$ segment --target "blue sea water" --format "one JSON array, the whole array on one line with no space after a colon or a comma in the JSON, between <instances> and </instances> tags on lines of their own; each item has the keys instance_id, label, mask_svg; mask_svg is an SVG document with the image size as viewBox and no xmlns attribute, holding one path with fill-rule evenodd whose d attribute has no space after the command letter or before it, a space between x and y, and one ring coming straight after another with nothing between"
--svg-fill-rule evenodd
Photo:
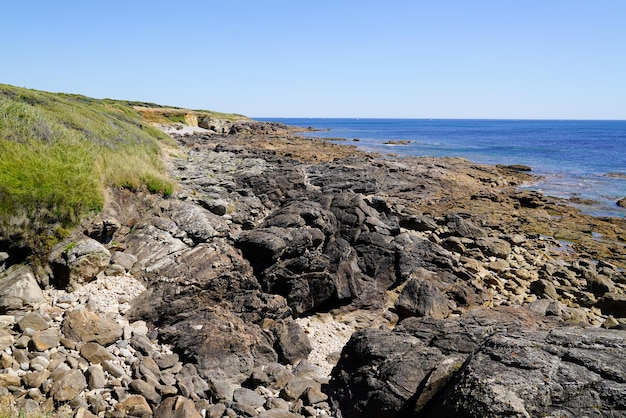
<instances>
[{"instance_id":1,"label":"blue sea water","mask_svg":"<svg viewBox=\"0 0 626 418\"><path fill-rule=\"evenodd\" d=\"M626 121L534 120L389 119L388 119L257 118L257 120L276 121L291 125L316 128L320 130L302 135L329 138L359 139L349 143L379 153L391 153L402 156L448 156L463 157L478 163L497 164L520 164L532 166L532 174L542 176L541 180L527 187L548 195L564 198L577 197L596 200L598 204L590 206L585 205L579 206L584 212L599 216L626 217L626 210L617 206L615 201L626 196ZM411 140L408 145L385 145L386 141Z\"/></svg>"}]
</instances>

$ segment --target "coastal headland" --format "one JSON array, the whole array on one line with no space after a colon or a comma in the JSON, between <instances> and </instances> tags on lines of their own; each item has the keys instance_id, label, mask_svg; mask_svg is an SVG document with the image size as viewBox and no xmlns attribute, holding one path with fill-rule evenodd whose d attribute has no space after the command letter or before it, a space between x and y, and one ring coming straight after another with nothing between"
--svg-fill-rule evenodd
<instances>
[{"instance_id":1,"label":"coastal headland","mask_svg":"<svg viewBox=\"0 0 626 418\"><path fill-rule=\"evenodd\" d=\"M624 416L626 408L626 220L585 216L564 201L518 187L533 181L533 176L514 167L481 165L459 158L400 158L370 154L353 146L297 136L291 127L241 118L189 117L178 121L153 120L172 140L163 144L164 171L174 186L170 194L139 187L108 187L101 209L86 216L41 257L23 257L3 236L0 261L0 409L12 413L88 417L276 417L340 416L346 417Z\"/></svg>"}]
</instances>

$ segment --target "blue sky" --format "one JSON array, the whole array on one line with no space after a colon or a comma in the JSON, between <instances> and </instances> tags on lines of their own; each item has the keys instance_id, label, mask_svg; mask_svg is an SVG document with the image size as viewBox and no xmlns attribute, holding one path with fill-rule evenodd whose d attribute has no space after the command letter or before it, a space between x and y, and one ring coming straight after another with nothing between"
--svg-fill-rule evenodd
<instances>
[{"instance_id":1,"label":"blue sky","mask_svg":"<svg viewBox=\"0 0 626 418\"><path fill-rule=\"evenodd\" d=\"M166 1L13 1L2 3L0 31L1 46L0 83L49 91L78 93L93 97L140 100L184 107L241 113L255 117L544 118L567 119L626 119L626 0L588 1L566 0L534 1L337 1Z\"/></svg>"}]
</instances>

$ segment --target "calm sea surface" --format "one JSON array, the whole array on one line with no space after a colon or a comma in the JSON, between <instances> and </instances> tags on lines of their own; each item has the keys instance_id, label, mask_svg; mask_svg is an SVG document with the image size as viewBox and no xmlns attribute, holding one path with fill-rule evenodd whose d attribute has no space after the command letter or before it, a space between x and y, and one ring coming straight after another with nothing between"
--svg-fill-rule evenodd
<instances>
[{"instance_id":1,"label":"calm sea surface","mask_svg":"<svg viewBox=\"0 0 626 418\"><path fill-rule=\"evenodd\" d=\"M314 128L323 130L302 135L329 138L360 139L350 143L379 153L392 153L402 156L449 156L464 157L474 162L493 164L522 164L531 166L534 174L544 176L542 180L528 187L548 195L566 198L578 197L596 200L598 204L591 206L580 206L582 210L592 215L626 217L626 209L618 208L615 202L620 198L626 197L626 121L520 120L365 119L343 119L257 118L257 120L278 121L291 125ZM386 141L411 140L408 145L385 145Z\"/></svg>"}]
</instances>

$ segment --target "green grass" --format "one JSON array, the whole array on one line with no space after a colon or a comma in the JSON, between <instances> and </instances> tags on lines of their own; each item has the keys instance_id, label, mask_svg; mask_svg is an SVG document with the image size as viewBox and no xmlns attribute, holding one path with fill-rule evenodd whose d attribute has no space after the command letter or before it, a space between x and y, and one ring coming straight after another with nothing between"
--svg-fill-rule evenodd
<instances>
[{"instance_id":1,"label":"green grass","mask_svg":"<svg viewBox=\"0 0 626 418\"><path fill-rule=\"evenodd\" d=\"M170 138L144 121L141 115L127 101L99 100L77 95L47 93L0 84L0 245L26 246L36 253L43 253L86 215L103 209L106 187L125 187L135 190L144 189L165 195L172 194L174 185L166 176L162 153L162 145L174 145Z\"/></svg>"}]
</instances>

